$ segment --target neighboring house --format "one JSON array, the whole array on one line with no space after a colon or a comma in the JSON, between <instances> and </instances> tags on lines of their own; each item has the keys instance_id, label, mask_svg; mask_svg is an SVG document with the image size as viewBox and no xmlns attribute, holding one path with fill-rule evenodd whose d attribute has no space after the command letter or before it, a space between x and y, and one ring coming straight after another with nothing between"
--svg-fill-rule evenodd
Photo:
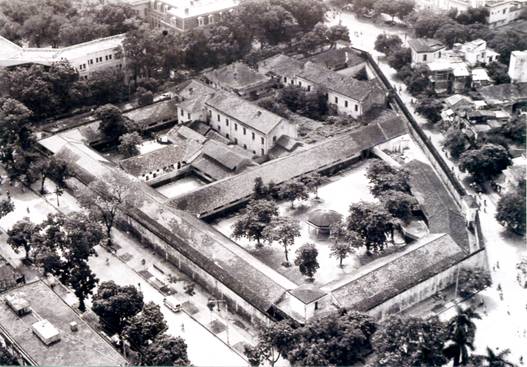
<instances>
[{"instance_id":1,"label":"neighboring house","mask_svg":"<svg viewBox=\"0 0 527 367\"><path fill-rule=\"evenodd\" d=\"M274 83L272 79L254 70L244 63L240 62L236 62L208 72L202 75L207 83L213 87L219 89L239 95L244 97L248 96L255 98L263 94L271 88Z\"/></svg>"},{"instance_id":2,"label":"neighboring house","mask_svg":"<svg viewBox=\"0 0 527 367\"><path fill-rule=\"evenodd\" d=\"M324 66L328 69L335 71L346 69L349 73L354 75L358 73L366 67L366 60L348 47L344 47L342 48L333 48L319 53L308 58L307 60Z\"/></svg>"},{"instance_id":3,"label":"neighboring house","mask_svg":"<svg viewBox=\"0 0 527 367\"><path fill-rule=\"evenodd\" d=\"M423 9L435 11L447 11L453 9L457 9L459 13L465 11L471 8L476 8L484 6L486 0L417 0L416 5L418 8Z\"/></svg>"},{"instance_id":4,"label":"neighboring house","mask_svg":"<svg viewBox=\"0 0 527 367\"><path fill-rule=\"evenodd\" d=\"M294 83L293 79L295 75L301 71L305 63L305 62L282 54L279 54L263 60L258 63L258 71L262 73L270 76L274 78L281 83L285 85Z\"/></svg>"},{"instance_id":5,"label":"neighboring house","mask_svg":"<svg viewBox=\"0 0 527 367\"><path fill-rule=\"evenodd\" d=\"M493 1L487 1L485 5L489 12L489 16L487 18L487 23L491 28L501 26L507 24L520 18L522 12L527 6L527 2L520 0L497 0Z\"/></svg>"},{"instance_id":6,"label":"neighboring house","mask_svg":"<svg viewBox=\"0 0 527 367\"><path fill-rule=\"evenodd\" d=\"M49 66L54 62L67 61L78 71L80 78L87 79L96 72L106 70L117 69L121 69L125 67L125 60L122 56L122 45L125 35L122 34L94 40L62 48L24 48L19 46L0 36L0 48L2 52L0 55L0 68L13 67L30 64L38 64Z\"/></svg>"},{"instance_id":7,"label":"neighboring house","mask_svg":"<svg viewBox=\"0 0 527 367\"><path fill-rule=\"evenodd\" d=\"M194 160L200 154L203 145L195 141L190 140L182 144L174 145L170 145L147 153L122 160L119 164L123 170L134 176L146 181L160 177L167 174L184 168Z\"/></svg>"},{"instance_id":8,"label":"neighboring house","mask_svg":"<svg viewBox=\"0 0 527 367\"><path fill-rule=\"evenodd\" d=\"M482 64L488 64L494 61L496 61L499 56L499 54L493 50L487 47L487 42L481 39L477 39L463 44L455 44L453 48L455 51L459 50L467 64L472 67Z\"/></svg>"},{"instance_id":9,"label":"neighboring house","mask_svg":"<svg viewBox=\"0 0 527 367\"><path fill-rule=\"evenodd\" d=\"M512 83L527 83L527 50L523 51L512 51L511 55L508 72L510 78Z\"/></svg>"},{"instance_id":10,"label":"neighboring house","mask_svg":"<svg viewBox=\"0 0 527 367\"><path fill-rule=\"evenodd\" d=\"M215 90L201 82L192 79L190 82L185 82L176 93L178 101L177 110L178 122L181 123L189 121L206 121L207 117L205 109L205 103L207 99L214 95Z\"/></svg>"},{"instance_id":11,"label":"neighboring house","mask_svg":"<svg viewBox=\"0 0 527 367\"><path fill-rule=\"evenodd\" d=\"M471 87L476 89L482 87L490 85L494 82L493 81L488 74L487 70L484 68L475 68L471 70Z\"/></svg>"},{"instance_id":12,"label":"neighboring house","mask_svg":"<svg viewBox=\"0 0 527 367\"><path fill-rule=\"evenodd\" d=\"M280 137L284 135L292 137L297 137L296 126L284 118L264 109L237 96L219 93L205 101L205 107L207 110L209 123L212 128L231 141L256 155L265 155L274 145Z\"/></svg>"},{"instance_id":13,"label":"neighboring house","mask_svg":"<svg viewBox=\"0 0 527 367\"><path fill-rule=\"evenodd\" d=\"M72 308L47 285L41 279L4 292L0 296L0 343L17 358L20 365L47 366L123 366L128 365L127 360L108 342L108 338L100 335Z\"/></svg>"},{"instance_id":14,"label":"neighboring house","mask_svg":"<svg viewBox=\"0 0 527 367\"><path fill-rule=\"evenodd\" d=\"M501 109L507 110L507 112L514 111L523 106L527 105L527 83L518 83L514 84L502 84L484 87L477 89L482 98L490 108L497 107Z\"/></svg>"},{"instance_id":15,"label":"neighboring house","mask_svg":"<svg viewBox=\"0 0 527 367\"><path fill-rule=\"evenodd\" d=\"M130 5L155 28L161 28L180 32L184 32L221 21L227 13L239 5L239 0L154 0L132 1Z\"/></svg>"},{"instance_id":16,"label":"neighboring house","mask_svg":"<svg viewBox=\"0 0 527 367\"><path fill-rule=\"evenodd\" d=\"M412 66L422 63L427 64L436 61L441 60L446 50L446 46L441 42L435 39L421 38L417 39L412 39L408 41L411 51Z\"/></svg>"}]
</instances>

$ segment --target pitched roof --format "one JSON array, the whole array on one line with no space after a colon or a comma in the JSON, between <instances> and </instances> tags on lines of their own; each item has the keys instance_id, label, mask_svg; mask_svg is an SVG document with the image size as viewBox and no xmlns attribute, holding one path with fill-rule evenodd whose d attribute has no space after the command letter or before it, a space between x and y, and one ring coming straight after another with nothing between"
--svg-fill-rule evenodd
<instances>
[{"instance_id":1,"label":"pitched roof","mask_svg":"<svg viewBox=\"0 0 527 367\"><path fill-rule=\"evenodd\" d=\"M221 86L230 88L234 90L245 89L259 86L268 82L270 78L256 71L248 66L246 63L236 62L211 71L204 74L204 77L211 82Z\"/></svg>"},{"instance_id":2,"label":"pitched roof","mask_svg":"<svg viewBox=\"0 0 527 367\"><path fill-rule=\"evenodd\" d=\"M241 165L250 163L247 158L236 153L235 151L224 144L218 142L213 140L208 140L203 147L203 155L212 159L226 168L232 171L239 169Z\"/></svg>"},{"instance_id":3,"label":"pitched roof","mask_svg":"<svg viewBox=\"0 0 527 367\"><path fill-rule=\"evenodd\" d=\"M294 289L289 291L290 294L301 301L305 304L311 303L321 298L328 294L312 284L303 284L298 287Z\"/></svg>"},{"instance_id":4,"label":"pitched roof","mask_svg":"<svg viewBox=\"0 0 527 367\"><path fill-rule=\"evenodd\" d=\"M391 298L435 275L449 268L463 259L465 255L462 250L448 234L429 235L410 245L393 259L331 291L332 295L341 306L364 312L370 310Z\"/></svg>"},{"instance_id":5,"label":"pitched roof","mask_svg":"<svg viewBox=\"0 0 527 367\"><path fill-rule=\"evenodd\" d=\"M298 73L302 68L305 62L296 59L282 54L279 54L263 60L258 63L258 67L269 71L270 73L281 76L292 76Z\"/></svg>"},{"instance_id":6,"label":"pitched roof","mask_svg":"<svg viewBox=\"0 0 527 367\"><path fill-rule=\"evenodd\" d=\"M273 160L240 174L209 184L171 201L171 205L196 215L202 215L209 214L216 210L249 196L252 192L255 178L260 177L266 183L273 181L277 184L284 182L292 178L329 166L369 148L382 143L407 132L406 124L394 112L391 118L384 118L379 122L375 122L342 135L336 138L324 141L308 149L296 151L285 157Z\"/></svg>"},{"instance_id":7,"label":"pitched roof","mask_svg":"<svg viewBox=\"0 0 527 367\"><path fill-rule=\"evenodd\" d=\"M418 38L416 39L410 39L408 42L409 46L414 50L419 53L424 52L434 52L447 47L442 43L443 42L434 39L424 38Z\"/></svg>"},{"instance_id":8,"label":"pitched roof","mask_svg":"<svg viewBox=\"0 0 527 367\"><path fill-rule=\"evenodd\" d=\"M307 59L310 61L322 65L330 69L334 70L339 67L344 66L351 67L365 62L365 59L350 48L348 46L343 48L333 48L322 52L312 56Z\"/></svg>"},{"instance_id":9,"label":"pitched roof","mask_svg":"<svg viewBox=\"0 0 527 367\"><path fill-rule=\"evenodd\" d=\"M256 130L266 135L273 130L276 126L282 122L287 122L287 120L278 115L236 96L224 93L219 93L207 100L206 105L212 107L225 114L235 119L251 128Z\"/></svg>"},{"instance_id":10,"label":"pitched roof","mask_svg":"<svg viewBox=\"0 0 527 367\"><path fill-rule=\"evenodd\" d=\"M469 240L466 228L466 220L452 197L431 166L418 160L413 160L403 165L410 172L410 183L412 192L420 204L429 226L430 233L446 233L450 235L455 242L465 250L469 251Z\"/></svg>"},{"instance_id":11,"label":"pitched roof","mask_svg":"<svg viewBox=\"0 0 527 367\"><path fill-rule=\"evenodd\" d=\"M312 62L307 62L301 72L298 73L297 76L312 82L318 85L358 101L362 101L373 92L383 93L380 87L372 80L368 81L358 80L350 76L343 75L328 69Z\"/></svg>"},{"instance_id":12,"label":"pitched roof","mask_svg":"<svg viewBox=\"0 0 527 367\"><path fill-rule=\"evenodd\" d=\"M483 87L478 90L478 91L485 101L489 104L514 103L527 100L527 83L517 83L513 84L502 84Z\"/></svg>"},{"instance_id":13,"label":"pitched roof","mask_svg":"<svg viewBox=\"0 0 527 367\"><path fill-rule=\"evenodd\" d=\"M166 134L168 138L174 141L179 141L180 139L187 140L193 140L200 143L204 143L207 139L207 138L198 132L184 125L177 125L169 130Z\"/></svg>"},{"instance_id":14,"label":"pitched roof","mask_svg":"<svg viewBox=\"0 0 527 367\"><path fill-rule=\"evenodd\" d=\"M199 152L202 146L200 143L190 140L185 144L171 145L140 155L128 158L120 162L120 166L129 173L135 176L139 176L167 167L184 161L189 163L190 159Z\"/></svg>"}]
</instances>

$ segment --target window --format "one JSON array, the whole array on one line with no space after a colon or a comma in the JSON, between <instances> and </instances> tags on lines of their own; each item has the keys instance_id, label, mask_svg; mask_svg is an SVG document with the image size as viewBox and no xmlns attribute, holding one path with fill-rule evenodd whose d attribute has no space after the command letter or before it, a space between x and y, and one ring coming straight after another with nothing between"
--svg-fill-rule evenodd
<instances>
[{"instance_id":1,"label":"window","mask_svg":"<svg viewBox=\"0 0 527 367\"><path fill-rule=\"evenodd\" d=\"M441 51L439 51L438 54L438 58L441 58Z\"/></svg>"},{"instance_id":2,"label":"window","mask_svg":"<svg viewBox=\"0 0 527 367\"><path fill-rule=\"evenodd\" d=\"M229 119L226 119L225 122L226 122L226 126L229 126Z\"/></svg>"},{"instance_id":3,"label":"window","mask_svg":"<svg viewBox=\"0 0 527 367\"><path fill-rule=\"evenodd\" d=\"M218 132L221 132L221 128L219 124L217 127Z\"/></svg>"},{"instance_id":4,"label":"window","mask_svg":"<svg viewBox=\"0 0 527 367\"><path fill-rule=\"evenodd\" d=\"M88 62L89 65L93 64L93 59L89 59Z\"/></svg>"},{"instance_id":5,"label":"window","mask_svg":"<svg viewBox=\"0 0 527 367\"><path fill-rule=\"evenodd\" d=\"M228 139L230 138L230 137L228 133L226 135L227 140Z\"/></svg>"},{"instance_id":6,"label":"window","mask_svg":"<svg viewBox=\"0 0 527 367\"><path fill-rule=\"evenodd\" d=\"M238 139L236 138L234 140L236 145L237 143L238 145Z\"/></svg>"},{"instance_id":7,"label":"window","mask_svg":"<svg viewBox=\"0 0 527 367\"><path fill-rule=\"evenodd\" d=\"M292 79L291 82L292 86L294 83L294 81Z\"/></svg>"},{"instance_id":8,"label":"window","mask_svg":"<svg viewBox=\"0 0 527 367\"><path fill-rule=\"evenodd\" d=\"M334 98L335 104L338 104L338 97L336 97Z\"/></svg>"},{"instance_id":9,"label":"window","mask_svg":"<svg viewBox=\"0 0 527 367\"><path fill-rule=\"evenodd\" d=\"M262 156L266 153L264 153L264 149L261 149L261 154Z\"/></svg>"},{"instance_id":10,"label":"window","mask_svg":"<svg viewBox=\"0 0 527 367\"><path fill-rule=\"evenodd\" d=\"M287 77L284 77L284 83L287 83Z\"/></svg>"},{"instance_id":11,"label":"window","mask_svg":"<svg viewBox=\"0 0 527 367\"><path fill-rule=\"evenodd\" d=\"M106 55L105 58L106 61L108 61L108 55Z\"/></svg>"},{"instance_id":12,"label":"window","mask_svg":"<svg viewBox=\"0 0 527 367\"><path fill-rule=\"evenodd\" d=\"M261 139L261 144L264 144L265 140L262 136Z\"/></svg>"},{"instance_id":13,"label":"window","mask_svg":"<svg viewBox=\"0 0 527 367\"><path fill-rule=\"evenodd\" d=\"M246 129L244 126L243 131L243 135L246 135Z\"/></svg>"},{"instance_id":14,"label":"window","mask_svg":"<svg viewBox=\"0 0 527 367\"><path fill-rule=\"evenodd\" d=\"M348 108L348 101L347 100L344 102L346 108L347 106Z\"/></svg>"},{"instance_id":15,"label":"window","mask_svg":"<svg viewBox=\"0 0 527 367\"><path fill-rule=\"evenodd\" d=\"M198 24L199 26L203 26L204 25L204 21L203 17L198 17Z\"/></svg>"},{"instance_id":16,"label":"window","mask_svg":"<svg viewBox=\"0 0 527 367\"><path fill-rule=\"evenodd\" d=\"M247 149L247 145L245 143L243 146L244 149Z\"/></svg>"},{"instance_id":17,"label":"window","mask_svg":"<svg viewBox=\"0 0 527 367\"><path fill-rule=\"evenodd\" d=\"M217 121L220 122L221 120L221 118L219 114L217 116Z\"/></svg>"},{"instance_id":18,"label":"window","mask_svg":"<svg viewBox=\"0 0 527 367\"><path fill-rule=\"evenodd\" d=\"M255 134L253 131L252 136L252 140L255 140Z\"/></svg>"},{"instance_id":19,"label":"window","mask_svg":"<svg viewBox=\"0 0 527 367\"><path fill-rule=\"evenodd\" d=\"M427 61L427 55L425 55L427 54L423 55L423 61Z\"/></svg>"},{"instance_id":20,"label":"window","mask_svg":"<svg viewBox=\"0 0 527 367\"><path fill-rule=\"evenodd\" d=\"M184 111L182 108L181 112L181 116L184 116Z\"/></svg>"},{"instance_id":21,"label":"window","mask_svg":"<svg viewBox=\"0 0 527 367\"><path fill-rule=\"evenodd\" d=\"M273 143L276 143L276 139L277 140L275 135L274 137L273 135Z\"/></svg>"},{"instance_id":22,"label":"window","mask_svg":"<svg viewBox=\"0 0 527 367\"><path fill-rule=\"evenodd\" d=\"M315 311L318 310L318 302L315 302L314 307Z\"/></svg>"},{"instance_id":23,"label":"window","mask_svg":"<svg viewBox=\"0 0 527 367\"><path fill-rule=\"evenodd\" d=\"M311 87L309 84L307 87L307 91L310 92L311 91Z\"/></svg>"},{"instance_id":24,"label":"window","mask_svg":"<svg viewBox=\"0 0 527 367\"><path fill-rule=\"evenodd\" d=\"M188 112L187 116L190 121L191 118L191 114L189 113Z\"/></svg>"},{"instance_id":25,"label":"window","mask_svg":"<svg viewBox=\"0 0 527 367\"><path fill-rule=\"evenodd\" d=\"M298 84L301 88L302 85L302 82L300 81L299 80Z\"/></svg>"},{"instance_id":26,"label":"window","mask_svg":"<svg viewBox=\"0 0 527 367\"><path fill-rule=\"evenodd\" d=\"M237 131L238 127L238 126L235 122L234 129L235 127L235 131Z\"/></svg>"},{"instance_id":27,"label":"window","mask_svg":"<svg viewBox=\"0 0 527 367\"><path fill-rule=\"evenodd\" d=\"M355 107L355 111L358 111L358 107L359 107L356 103Z\"/></svg>"}]
</instances>

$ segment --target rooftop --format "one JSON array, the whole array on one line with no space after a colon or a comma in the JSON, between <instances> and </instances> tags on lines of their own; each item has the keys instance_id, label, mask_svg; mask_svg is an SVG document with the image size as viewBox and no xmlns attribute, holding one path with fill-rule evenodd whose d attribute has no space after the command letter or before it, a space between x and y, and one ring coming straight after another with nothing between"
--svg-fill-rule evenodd
<instances>
[{"instance_id":1,"label":"rooftop","mask_svg":"<svg viewBox=\"0 0 527 367\"><path fill-rule=\"evenodd\" d=\"M206 105L216 109L221 112L266 135L272 131L279 123L287 121L287 120L278 115L258 106L239 97L225 93L218 93L206 101Z\"/></svg>"},{"instance_id":2,"label":"rooftop","mask_svg":"<svg viewBox=\"0 0 527 367\"><path fill-rule=\"evenodd\" d=\"M307 60L324 66L330 69L335 70L342 67L350 67L358 65L366 61L363 57L359 55L349 47L342 48L332 48L328 50L322 52L310 57Z\"/></svg>"},{"instance_id":3,"label":"rooftop","mask_svg":"<svg viewBox=\"0 0 527 367\"><path fill-rule=\"evenodd\" d=\"M182 18L187 18L206 15L212 13L230 9L235 7L239 4L239 0L162 0L161 2L168 7L168 14Z\"/></svg>"},{"instance_id":4,"label":"rooftop","mask_svg":"<svg viewBox=\"0 0 527 367\"><path fill-rule=\"evenodd\" d=\"M320 143L304 150L298 150L287 156L273 160L241 174L215 182L173 200L171 204L178 209L185 210L195 215L203 215L209 213L249 196L252 192L255 178L260 177L266 183L273 181L277 184L284 182L290 179L319 169L353 156L364 150L392 139L407 132L404 122L394 113L390 113L389 116L384 116L382 121L374 122L338 137Z\"/></svg>"},{"instance_id":5,"label":"rooftop","mask_svg":"<svg viewBox=\"0 0 527 367\"><path fill-rule=\"evenodd\" d=\"M240 168L244 165L251 164L251 162L248 158L241 155L237 153L232 149L229 148L229 146L213 140L208 140L205 144L203 148L203 155L212 159L221 165L229 170L234 171Z\"/></svg>"},{"instance_id":6,"label":"rooftop","mask_svg":"<svg viewBox=\"0 0 527 367\"><path fill-rule=\"evenodd\" d=\"M409 46L415 51L419 53L430 52L434 52L446 48L446 46L440 41L434 39L424 38L418 38L416 39L410 39L408 42Z\"/></svg>"},{"instance_id":7,"label":"rooftop","mask_svg":"<svg viewBox=\"0 0 527 367\"><path fill-rule=\"evenodd\" d=\"M75 366L79 365L98 366L115 366L128 364L126 360L100 335L92 329L86 322L43 282L39 280L11 290L2 294L2 298L8 295L24 299L28 301L32 310L31 313L20 317L14 313L4 301L0 301L0 332L7 333L22 350L33 360L36 365L59 366ZM47 347L32 331L32 325L44 318L60 331L61 340ZM69 324L74 321L78 324L78 331L72 332Z\"/></svg>"},{"instance_id":8,"label":"rooftop","mask_svg":"<svg viewBox=\"0 0 527 367\"><path fill-rule=\"evenodd\" d=\"M485 101L490 105L495 104L510 103L514 103L527 100L527 83L518 83L514 84L502 84L490 86L482 87L478 91Z\"/></svg>"},{"instance_id":9,"label":"rooftop","mask_svg":"<svg viewBox=\"0 0 527 367\"><path fill-rule=\"evenodd\" d=\"M204 74L204 77L211 82L234 90L247 89L257 87L268 82L270 78L256 71L248 66L246 63L236 62L235 63L213 70Z\"/></svg>"},{"instance_id":10,"label":"rooftop","mask_svg":"<svg viewBox=\"0 0 527 367\"><path fill-rule=\"evenodd\" d=\"M308 61L304 66L301 72L296 75L328 89L358 101L362 101L373 92L384 93L377 84L375 80L366 81L354 79L353 77L343 75L328 69L321 65Z\"/></svg>"},{"instance_id":11,"label":"rooftop","mask_svg":"<svg viewBox=\"0 0 527 367\"><path fill-rule=\"evenodd\" d=\"M296 74L301 71L305 61L301 61L291 57L282 54L278 54L259 62L258 65L259 68L267 70L271 73L280 76L292 76Z\"/></svg>"},{"instance_id":12,"label":"rooftop","mask_svg":"<svg viewBox=\"0 0 527 367\"><path fill-rule=\"evenodd\" d=\"M331 290L332 295L340 305L359 311L365 312L442 271L447 269L465 257L463 251L448 234L435 235L427 236L408 246L394 259L365 274L361 274L338 288Z\"/></svg>"}]
</instances>

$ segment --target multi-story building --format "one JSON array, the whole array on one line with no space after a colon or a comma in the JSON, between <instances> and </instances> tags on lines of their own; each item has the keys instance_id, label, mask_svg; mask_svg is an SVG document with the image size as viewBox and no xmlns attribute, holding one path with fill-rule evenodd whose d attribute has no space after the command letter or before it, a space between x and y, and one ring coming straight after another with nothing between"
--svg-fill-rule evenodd
<instances>
[{"instance_id":1,"label":"multi-story building","mask_svg":"<svg viewBox=\"0 0 527 367\"><path fill-rule=\"evenodd\" d=\"M527 2L523 0L495 0L493 1L487 1L486 5L485 5L489 12L487 19L488 27L495 27L507 24L515 20L519 19L522 12L527 6Z\"/></svg>"},{"instance_id":2,"label":"multi-story building","mask_svg":"<svg viewBox=\"0 0 527 367\"><path fill-rule=\"evenodd\" d=\"M475 8L479 7L484 6L484 0L417 0L416 4L418 8L423 9L437 11L447 11L451 9L456 9L460 12L465 11L469 8Z\"/></svg>"},{"instance_id":3,"label":"multi-story building","mask_svg":"<svg viewBox=\"0 0 527 367\"><path fill-rule=\"evenodd\" d=\"M488 64L494 61L496 61L499 56L499 54L493 50L487 47L487 42L481 39L477 39L472 41L461 44L463 45L455 44L453 50L454 52L459 51L464 59L468 65L472 67L476 66L480 64Z\"/></svg>"},{"instance_id":4,"label":"multi-story building","mask_svg":"<svg viewBox=\"0 0 527 367\"><path fill-rule=\"evenodd\" d=\"M239 5L239 0L123 0L135 9L138 16L145 18L153 27L175 30L181 32L189 31L195 28L215 23L222 19L222 16Z\"/></svg>"},{"instance_id":5,"label":"multi-story building","mask_svg":"<svg viewBox=\"0 0 527 367\"><path fill-rule=\"evenodd\" d=\"M441 60L446 50L446 46L441 42L435 39L421 38L417 39L412 39L408 41L411 51L412 63L411 61L412 66L421 63L427 64L436 61Z\"/></svg>"},{"instance_id":6,"label":"multi-story building","mask_svg":"<svg viewBox=\"0 0 527 367\"><path fill-rule=\"evenodd\" d=\"M2 52L0 55L0 68L11 67L30 64L39 64L48 66L55 62L63 61L67 61L78 71L81 78L88 79L94 72L111 69L122 69L125 65L125 60L122 51L122 45L125 35L122 34L94 40L62 48L27 48L21 47L0 36L0 48Z\"/></svg>"},{"instance_id":7,"label":"multi-story building","mask_svg":"<svg viewBox=\"0 0 527 367\"><path fill-rule=\"evenodd\" d=\"M508 72L510 78L512 83L523 83L527 82L527 50L522 51L512 51L511 55Z\"/></svg>"}]
</instances>

